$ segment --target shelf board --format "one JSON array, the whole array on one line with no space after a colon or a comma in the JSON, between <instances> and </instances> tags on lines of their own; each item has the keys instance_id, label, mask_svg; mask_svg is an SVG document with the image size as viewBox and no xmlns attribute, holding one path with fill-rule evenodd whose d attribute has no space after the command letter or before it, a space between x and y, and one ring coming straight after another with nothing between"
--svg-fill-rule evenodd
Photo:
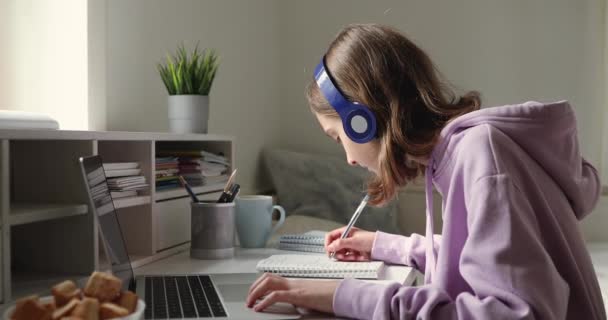
<instances>
[{"instance_id":1,"label":"shelf board","mask_svg":"<svg viewBox=\"0 0 608 320\"><path fill-rule=\"evenodd\" d=\"M174 198L187 197L188 195L187 191L183 188L177 187L177 188L159 191L156 191L155 197L155 201L160 201ZM225 187L225 182L213 184L203 186L193 187L192 189L195 194L202 194L220 191Z\"/></svg>"},{"instance_id":2,"label":"shelf board","mask_svg":"<svg viewBox=\"0 0 608 320\"><path fill-rule=\"evenodd\" d=\"M135 196L131 197L119 198L114 200L114 205L115 209L125 208L130 207L147 204L151 203L150 202L150 197L149 195L146 195L142 196Z\"/></svg>"},{"instance_id":3,"label":"shelf board","mask_svg":"<svg viewBox=\"0 0 608 320\"><path fill-rule=\"evenodd\" d=\"M10 225L18 225L41 221L49 220L72 216L83 215L88 212L88 207L84 204L66 204L32 203L11 203L10 208L10 216L9 221Z\"/></svg>"},{"instance_id":4,"label":"shelf board","mask_svg":"<svg viewBox=\"0 0 608 320\"><path fill-rule=\"evenodd\" d=\"M11 300L16 300L28 295L35 294L42 296L51 294L51 287L61 282L69 279L75 281L81 288L89 275L68 274L27 272L14 272L12 277Z\"/></svg>"}]
</instances>

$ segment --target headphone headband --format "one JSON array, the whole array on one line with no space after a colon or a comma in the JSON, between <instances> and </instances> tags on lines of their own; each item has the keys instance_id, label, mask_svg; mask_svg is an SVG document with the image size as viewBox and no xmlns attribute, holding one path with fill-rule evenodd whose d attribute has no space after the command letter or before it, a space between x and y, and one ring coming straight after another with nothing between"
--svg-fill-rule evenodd
<instances>
[{"instance_id":1,"label":"headphone headband","mask_svg":"<svg viewBox=\"0 0 608 320\"><path fill-rule=\"evenodd\" d=\"M355 142L360 143L366 143L376 137L376 120L374 115L367 106L356 102L352 102L345 98L340 90L334 82L325 65L325 55L315 69L314 73L314 77L320 90L328 102L336 111L342 120L344 129L348 137Z\"/></svg>"}]
</instances>

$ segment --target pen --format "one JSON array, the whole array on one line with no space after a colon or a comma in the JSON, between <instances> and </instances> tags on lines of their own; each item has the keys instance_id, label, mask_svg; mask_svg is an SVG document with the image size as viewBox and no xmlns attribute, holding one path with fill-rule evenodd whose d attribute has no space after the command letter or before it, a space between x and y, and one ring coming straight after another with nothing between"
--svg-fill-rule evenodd
<instances>
[{"instance_id":1,"label":"pen","mask_svg":"<svg viewBox=\"0 0 608 320\"><path fill-rule=\"evenodd\" d=\"M197 197L194 193L190 187L187 183L185 179L181 176L179 176L180 183L184 186L194 202L196 203L200 201L198 199Z\"/></svg>"},{"instance_id":2,"label":"pen","mask_svg":"<svg viewBox=\"0 0 608 320\"><path fill-rule=\"evenodd\" d=\"M228 200L230 196L230 190L232 187L232 181L233 181L237 171L237 169L234 169L227 182L220 197L217 202L219 203L223 203L228 202Z\"/></svg>"},{"instance_id":3,"label":"pen","mask_svg":"<svg viewBox=\"0 0 608 320\"><path fill-rule=\"evenodd\" d=\"M344 230L340 238L341 239L343 239L347 237L351 228L353 227L356 222L356 221L365 207L369 199L369 195L366 194L357 208L355 212L351 218L348 224ZM336 252L331 252L330 254L330 258L334 259L335 253Z\"/></svg>"},{"instance_id":4,"label":"pen","mask_svg":"<svg viewBox=\"0 0 608 320\"><path fill-rule=\"evenodd\" d=\"M227 202L233 202L238 194L238 193L240 190L240 186L237 182L237 184L234 184L230 191L230 197Z\"/></svg>"}]
</instances>

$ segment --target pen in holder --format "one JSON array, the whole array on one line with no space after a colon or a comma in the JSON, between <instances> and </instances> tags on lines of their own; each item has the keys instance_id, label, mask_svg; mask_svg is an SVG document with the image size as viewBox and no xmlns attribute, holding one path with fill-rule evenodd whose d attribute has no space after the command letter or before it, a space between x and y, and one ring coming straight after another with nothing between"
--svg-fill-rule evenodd
<instances>
[{"instance_id":1,"label":"pen in holder","mask_svg":"<svg viewBox=\"0 0 608 320\"><path fill-rule=\"evenodd\" d=\"M233 202L229 199L233 199L231 191L234 185L232 183L236 175L237 169L234 169L227 182L220 197L217 202L220 203Z\"/></svg>"},{"instance_id":2,"label":"pen in holder","mask_svg":"<svg viewBox=\"0 0 608 320\"><path fill-rule=\"evenodd\" d=\"M185 188L192 199L193 202L199 202L199 200L193 191L182 176L179 176L179 180L182 186L185 187Z\"/></svg>"}]
</instances>

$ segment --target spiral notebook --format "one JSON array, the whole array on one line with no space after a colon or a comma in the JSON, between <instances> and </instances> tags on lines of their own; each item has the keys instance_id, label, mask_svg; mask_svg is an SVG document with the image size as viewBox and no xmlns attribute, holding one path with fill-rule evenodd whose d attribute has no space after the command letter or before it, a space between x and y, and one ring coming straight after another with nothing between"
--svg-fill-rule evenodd
<instances>
[{"instance_id":1,"label":"spiral notebook","mask_svg":"<svg viewBox=\"0 0 608 320\"><path fill-rule=\"evenodd\" d=\"M288 255L273 255L266 259L259 261L256 267L258 271L273 273L283 276L290 277L329 278L346 278L375 279L379 278L384 267L384 263L380 261L362 262L352 262L336 261L325 255L286 254Z\"/></svg>"},{"instance_id":2,"label":"spiral notebook","mask_svg":"<svg viewBox=\"0 0 608 320\"><path fill-rule=\"evenodd\" d=\"M325 231L314 230L301 234L286 234L279 237L278 248L282 250L299 251L325 253L324 245Z\"/></svg>"}]
</instances>

